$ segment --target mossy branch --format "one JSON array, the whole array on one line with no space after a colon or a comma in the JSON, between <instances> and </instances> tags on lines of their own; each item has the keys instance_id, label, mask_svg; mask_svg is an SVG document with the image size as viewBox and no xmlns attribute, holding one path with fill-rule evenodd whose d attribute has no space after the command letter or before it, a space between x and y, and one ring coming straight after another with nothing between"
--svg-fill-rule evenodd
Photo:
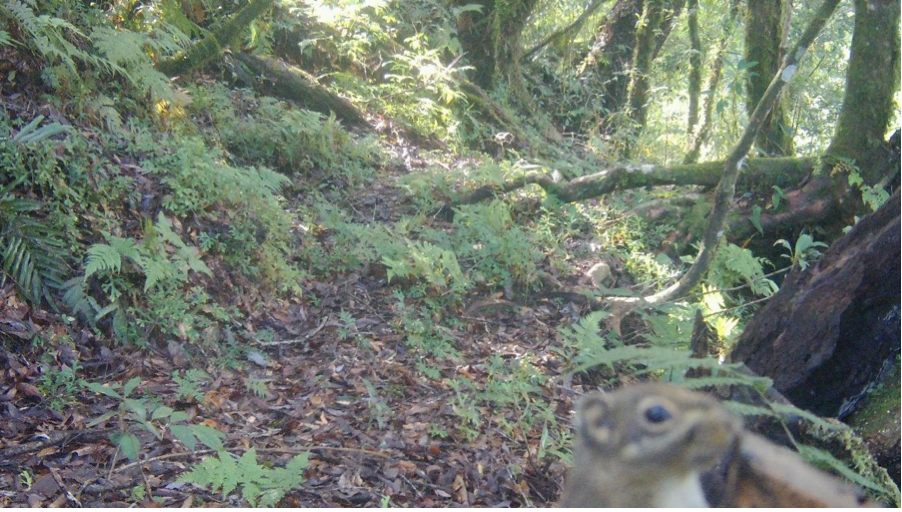
<instances>
[{"instance_id":1,"label":"mossy branch","mask_svg":"<svg viewBox=\"0 0 902 512\"><path fill-rule=\"evenodd\" d=\"M231 45L250 24L259 16L270 9L275 0L252 0L249 4L241 9L217 30L213 32L204 39L200 41L186 51L172 58L160 62L156 66L159 71L171 77L183 74L203 66L218 56L223 49Z\"/></svg>"}]
</instances>

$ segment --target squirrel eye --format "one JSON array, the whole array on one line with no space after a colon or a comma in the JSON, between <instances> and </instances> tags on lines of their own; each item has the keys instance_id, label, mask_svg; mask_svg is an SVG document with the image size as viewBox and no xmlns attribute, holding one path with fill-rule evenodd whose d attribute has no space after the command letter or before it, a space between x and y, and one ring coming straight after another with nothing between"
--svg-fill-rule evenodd
<instances>
[{"instance_id":1,"label":"squirrel eye","mask_svg":"<svg viewBox=\"0 0 902 512\"><path fill-rule=\"evenodd\" d=\"M645 417L649 422L654 423L662 423L668 420L672 417L671 413L662 405L654 405L645 410Z\"/></svg>"}]
</instances>

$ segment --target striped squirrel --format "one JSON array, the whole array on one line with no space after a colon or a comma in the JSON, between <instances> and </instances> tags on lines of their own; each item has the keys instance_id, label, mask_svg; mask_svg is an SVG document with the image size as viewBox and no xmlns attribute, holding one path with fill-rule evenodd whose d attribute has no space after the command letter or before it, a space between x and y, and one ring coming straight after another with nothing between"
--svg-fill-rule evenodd
<instances>
[{"instance_id":1,"label":"striped squirrel","mask_svg":"<svg viewBox=\"0 0 902 512\"><path fill-rule=\"evenodd\" d=\"M592 392L584 396L577 407L576 438L574 450L574 466L567 478L560 503L564 507L710 507L709 501L703 489L701 476L716 466L721 475L718 506L738 507L781 506L809 507L813 506L846 507L870 505L855 487L807 465L798 455L761 437L743 430L741 421L729 414L717 400L707 395L669 385L649 383L631 386L609 393Z\"/></svg>"}]
</instances>

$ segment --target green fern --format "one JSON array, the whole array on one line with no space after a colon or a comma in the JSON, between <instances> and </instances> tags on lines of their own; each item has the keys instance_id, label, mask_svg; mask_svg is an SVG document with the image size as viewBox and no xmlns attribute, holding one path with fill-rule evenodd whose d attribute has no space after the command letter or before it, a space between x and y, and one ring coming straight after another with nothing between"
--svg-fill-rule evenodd
<instances>
[{"instance_id":1,"label":"green fern","mask_svg":"<svg viewBox=\"0 0 902 512\"><path fill-rule=\"evenodd\" d=\"M89 247L87 251L87 259L84 276L86 279L96 273L101 272L112 272L117 273L121 272L122 262L120 251L109 245L99 243Z\"/></svg>"},{"instance_id":2,"label":"green fern","mask_svg":"<svg viewBox=\"0 0 902 512\"><path fill-rule=\"evenodd\" d=\"M53 65L59 63L65 66L73 75L77 73L76 60L96 65L97 59L93 56L81 50L68 39L73 38L85 38L85 36L77 27L62 19L45 14L37 16L34 11L37 7L33 1L8 0L0 4L0 14L16 23L27 38L21 43L35 51Z\"/></svg>"},{"instance_id":3,"label":"green fern","mask_svg":"<svg viewBox=\"0 0 902 512\"><path fill-rule=\"evenodd\" d=\"M214 492L221 491L225 497L240 487L243 498L253 506L274 507L287 492L300 487L304 483L303 473L308 464L309 454L305 453L296 456L289 461L284 468L268 468L257 464L256 451L252 448L246 452L236 461L232 455L224 451L220 451L217 457L208 457L179 479L186 482L209 488Z\"/></svg>"},{"instance_id":4,"label":"green fern","mask_svg":"<svg viewBox=\"0 0 902 512\"><path fill-rule=\"evenodd\" d=\"M102 309L95 299L87 293L86 282L85 276L81 275L73 278L63 283L61 287L63 291L63 302L70 311L77 316L79 316L93 325L98 314Z\"/></svg>"},{"instance_id":5,"label":"green fern","mask_svg":"<svg viewBox=\"0 0 902 512\"><path fill-rule=\"evenodd\" d=\"M30 214L41 209L41 203L32 200L17 198L10 193L11 189L23 180L20 179L0 190L0 265L3 269L0 273L0 287L10 278L14 282L19 293L27 300L36 306L40 304L43 297L55 309L55 304L50 290L61 287L68 269L65 259L67 252L66 244L62 241L60 233L50 224L32 217Z\"/></svg>"}]
</instances>

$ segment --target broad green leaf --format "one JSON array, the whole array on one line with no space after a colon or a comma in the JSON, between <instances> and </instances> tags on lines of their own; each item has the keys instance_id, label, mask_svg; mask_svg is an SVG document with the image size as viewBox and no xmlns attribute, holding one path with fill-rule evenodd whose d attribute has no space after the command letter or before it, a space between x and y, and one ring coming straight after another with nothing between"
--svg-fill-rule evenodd
<instances>
[{"instance_id":1,"label":"broad green leaf","mask_svg":"<svg viewBox=\"0 0 902 512\"><path fill-rule=\"evenodd\" d=\"M116 415L116 411L110 411L87 423L87 427L92 427L102 423L108 420Z\"/></svg>"},{"instance_id":2,"label":"broad green leaf","mask_svg":"<svg viewBox=\"0 0 902 512\"><path fill-rule=\"evenodd\" d=\"M138 377L134 377L127 382L124 386L123 391L123 395L126 396L130 395L133 390L137 388L137 386L141 384L141 379Z\"/></svg>"},{"instance_id":3,"label":"broad green leaf","mask_svg":"<svg viewBox=\"0 0 902 512\"><path fill-rule=\"evenodd\" d=\"M113 398L121 399L122 397L120 394L111 388L97 383L87 383L86 386L88 389L94 392L106 395Z\"/></svg>"},{"instance_id":4,"label":"broad green leaf","mask_svg":"<svg viewBox=\"0 0 902 512\"><path fill-rule=\"evenodd\" d=\"M146 407L143 400L139 400L126 398L123 403L128 410L132 411L137 419L141 420L145 420L147 415Z\"/></svg>"},{"instance_id":5,"label":"broad green leaf","mask_svg":"<svg viewBox=\"0 0 902 512\"><path fill-rule=\"evenodd\" d=\"M121 432L114 435L114 441L125 456L132 461L136 461L140 447L140 440L133 434L129 432Z\"/></svg>"},{"instance_id":6,"label":"broad green leaf","mask_svg":"<svg viewBox=\"0 0 902 512\"><path fill-rule=\"evenodd\" d=\"M155 420L168 417L171 417L174 411L172 408L165 406L161 406L156 409L152 412L151 420Z\"/></svg>"},{"instance_id":7,"label":"broad green leaf","mask_svg":"<svg viewBox=\"0 0 902 512\"><path fill-rule=\"evenodd\" d=\"M171 413L170 422L173 423L183 422L188 420L188 414L182 411L175 411Z\"/></svg>"},{"instance_id":8,"label":"broad green leaf","mask_svg":"<svg viewBox=\"0 0 902 512\"><path fill-rule=\"evenodd\" d=\"M174 425L170 424L169 429L175 438L184 444L192 451L194 451L196 447L196 443L197 439L194 434L191 426L183 425Z\"/></svg>"},{"instance_id":9,"label":"broad green leaf","mask_svg":"<svg viewBox=\"0 0 902 512\"><path fill-rule=\"evenodd\" d=\"M223 450L224 448L222 440L225 437L223 433L214 428L203 425L194 425L190 427L195 436L205 445L214 450Z\"/></svg>"}]
</instances>

